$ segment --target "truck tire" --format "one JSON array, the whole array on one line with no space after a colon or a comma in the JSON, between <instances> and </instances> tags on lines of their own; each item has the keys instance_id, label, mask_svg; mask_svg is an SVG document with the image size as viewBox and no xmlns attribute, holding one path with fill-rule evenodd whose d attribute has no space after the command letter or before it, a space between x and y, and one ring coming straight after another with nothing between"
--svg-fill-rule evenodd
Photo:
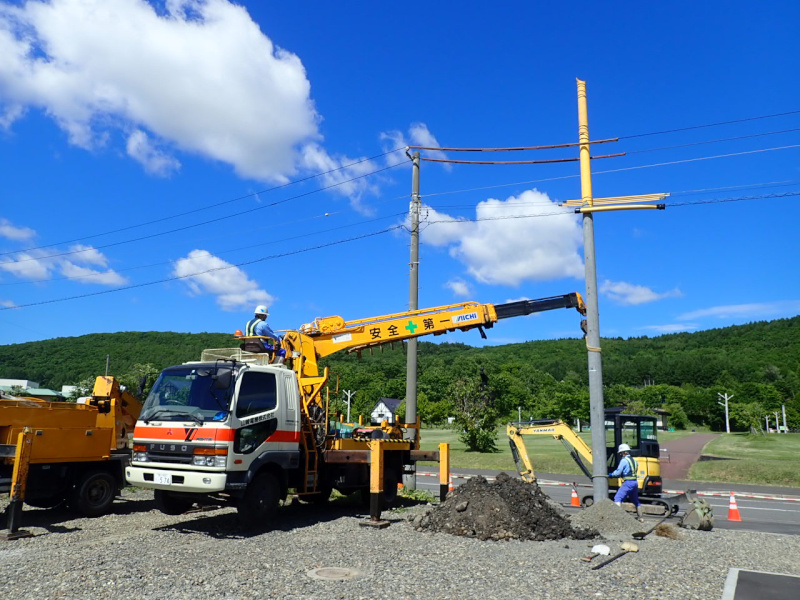
<instances>
[{"instance_id":1,"label":"truck tire","mask_svg":"<svg viewBox=\"0 0 800 600\"><path fill-rule=\"evenodd\" d=\"M75 486L70 493L69 503L72 508L83 516L88 517L97 517L107 514L110 510L117 492L118 486L117 481L113 475L104 471L87 471L80 475Z\"/></svg>"},{"instance_id":2,"label":"truck tire","mask_svg":"<svg viewBox=\"0 0 800 600\"><path fill-rule=\"evenodd\" d=\"M161 512L167 515L180 515L186 512L193 506L193 501L178 497L164 490L154 490L154 497L156 508Z\"/></svg>"},{"instance_id":3,"label":"truck tire","mask_svg":"<svg viewBox=\"0 0 800 600\"><path fill-rule=\"evenodd\" d=\"M279 506L280 498L280 486L276 477L272 473L264 472L257 475L248 486L243 497L237 503L238 518L241 525L249 529L254 529L266 527L274 516Z\"/></svg>"}]
</instances>

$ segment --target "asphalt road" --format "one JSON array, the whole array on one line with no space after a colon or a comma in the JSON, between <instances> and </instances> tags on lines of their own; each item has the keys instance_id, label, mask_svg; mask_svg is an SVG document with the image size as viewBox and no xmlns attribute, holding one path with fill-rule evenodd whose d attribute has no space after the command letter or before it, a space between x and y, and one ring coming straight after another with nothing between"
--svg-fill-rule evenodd
<instances>
[{"instance_id":1,"label":"asphalt road","mask_svg":"<svg viewBox=\"0 0 800 600\"><path fill-rule=\"evenodd\" d=\"M696 490L699 497L706 500L713 508L715 517L715 527L722 529L742 530L795 535L800 535L800 489L792 488L742 485L664 480L664 491ZM581 509L569 507L571 496L571 482L578 482L578 494L582 497L592 492L582 476L554 474L538 474L540 486L553 500L562 504L569 511L576 511ZM435 495L439 493L438 471L419 469L416 486ZM471 476L482 475L488 478L495 477L500 471L456 470L452 481L455 487L462 484ZM734 494L742 522L728 520L731 490Z\"/></svg>"}]
</instances>

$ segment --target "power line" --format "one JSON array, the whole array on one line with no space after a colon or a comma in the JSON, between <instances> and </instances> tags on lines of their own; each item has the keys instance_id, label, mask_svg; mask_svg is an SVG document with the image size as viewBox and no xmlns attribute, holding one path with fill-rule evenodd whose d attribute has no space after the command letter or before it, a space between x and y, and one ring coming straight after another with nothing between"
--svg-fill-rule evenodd
<instances>
[{"instance_id":1,"label":"power line","mask_svg":"<svg viewBox=\"0 0 800 600\"><path fill-rule=\"evenodd\" d=\"M415 146L408 146L409 149L414 149L432 151L450 151L455 152L459 151L468 152L501 152L552 149L557 149L580 146L585 143L577 142L560 144L538 146L516 147L475 148L455 148ZM618 138L613 138L584 142L589 145L613 142L618 141Z\"/></svg>"},{"instance_id":2,"label":"power line","mask_svg":"<svg viewBox=\"0 0 800 600\"><path fill-rule=\"evenodd\" d=\"M405 149L407 147L402 147L346 164L342 166L282 184L202 207L176 214L113 230L72 239L20 250L0 253L0 256L41 249L95 238L125 231L193 214L249 198L281 189L342 170ZM375 171L366 175L369 175L380 171ZM353 180L349 180L341 183L346 183Z\"/></svg>"},{"instance_id":3,"label":"power line","mask_svg":"<svg viewBox=\"0 0 800 600\"><path fill-rule=\"evenodd\" d=\"M800 145L785 146L763 149L705 157L701 157L676 161L672 161L620 168L616 169L596 171L592 173L593 176L602 174L615 173L633 170L677 164L736 156L757 153L776 150L781 150L795 148ZM561 180L580 178L578 173L569 175L508 183L446 191L423 194L423 198L486 190L539 183Z\"/></svg>"},{"instance_id":4,"label":"power line","mask_svg":"<svg viewBox=\"0 0 800 600\"><path fill-rule=\"evenodd\" d=\"M198 223L135 238L82 249L41 256L8 261L8 263L18 263L41 260L82 253L126 244L162 236L233 218L275 206L323 191L397 167L405 163L398 163L353 178L277 201L261 206L223 216ZM20 253L27 251L16 251Z\"/></svg>"},{"instance_id":5,"label":"power line","mask_svg":"<svg viewBox=\"0 0 800 600\"><path fill-rule=\"evenodd\" d=\"M677 145L639 150L627 151L627 155L642 153L667 150L694 146L733 141L786 133L800 131L800 128L793 128L777 131L767 132L763 133L732 137Z\"/></svg>"},{"instance_id":6,"label":"power line","mask_svg":"<svg viewBox=\"0 0 800 600\"><path fill-rule=\"evenodd\" d=\"M55 299L41 301L6 307L0 307L0 311L16 309L55 303L107 294L159 284L194 277L205 274L239 267L265 261L308 252L384 234L401 227L396 225L379 231L297 250L267 256L221 267L217 267L189 274L115 288Z\"/></svg>"},{"instance_id":7,"label":"power line","mask_svg":"<svg viewBox=\"0 0 800 600\"><path fill-rule=\"evenodd\" d=\"M658 135L677 132L699 129L725 125L752 121L764 119L780 117L800 113L800 110L794 110L785 112L751 117L707 124L678 128L667 130L643 133L619 137L620 140L638 138L653 135Z\"/></svg>"},{"instance_id":8,"label":"power line","mask_svg":"<svg viewBox=\"0 0 800 600\"><path fill-rule=\"evenodd\" d=\"M571 162L576 162L580 160L579 158L569 158L542 160L514 161L473 161L446 159L442 159L422 157L421 161L458 164L471 164L494 165L514 165L537 164L545 164ZM596 156L592 157L593 160L625 156L624 152L615 154Z\"/></svg>"},{"instance_id":9,"label":"power line","mask_svg":"<svg viewBox=\"0 0 800 600\"><path fill-rule=\"evenodd\" d=\"M352 227L398 217L407 213L396 213L387 216L370 219L313 232L303 234L247 246L214 252L214 256L275 244L318 235ZM23 281L0 283L0 287L5 286L30 284L35 283L44 283L54 281L76 281L93 277L97 277L98 273L69 277L64 277ZM155 267L173 263L173 260L169 260L150 264L134 266L121 269L112 270L116 273L121 273L138 269ZM286 224L274 226L283 228Z\"/></svg>"}]
</instances>

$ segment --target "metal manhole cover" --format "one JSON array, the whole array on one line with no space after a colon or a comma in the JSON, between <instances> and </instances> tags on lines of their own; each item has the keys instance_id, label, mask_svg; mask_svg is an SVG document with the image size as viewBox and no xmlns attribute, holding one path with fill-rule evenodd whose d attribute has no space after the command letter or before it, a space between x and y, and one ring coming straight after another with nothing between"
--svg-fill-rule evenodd
<instances>
[{"instance_id":1,"label":"metal manhole cover","mask_svg":"<svg viewBox=\"0 0 800 600\"><path fill-rule=\"evenodd\" d=\"M342 581L354 579L360 575L358 571L354 569L334 567L322 567L308 571L307 575L313 579L331 581L331 580Z\"/></svg>"}]
</instances>

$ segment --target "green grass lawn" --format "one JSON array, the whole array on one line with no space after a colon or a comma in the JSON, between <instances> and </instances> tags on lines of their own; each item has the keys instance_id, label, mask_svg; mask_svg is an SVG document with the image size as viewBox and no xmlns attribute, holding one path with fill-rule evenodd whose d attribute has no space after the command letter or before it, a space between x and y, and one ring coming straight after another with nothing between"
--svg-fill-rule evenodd
<instances>
[{"instance_id":1,"label":"green grass lawn","mask_svg":"<svg viewBox=\"0 0 800 600\"><path fill-rule=\"evenodd\" d=\"M692 467L689 474L690 479L701 481L717 481L729 483L744 483L800 487L800 434L770 434L766 436L736 433L724 434L713 440L705 447L703 454L732 460L714 460L697 462Z\"/></svg>"},{"instance_id":2,"label":"green grass lawn","mask_svg":"<svg viewBox=\"0 0 800 600\"><path fill-rule=\"evenodd\" d=\"M452 468L496 469L517 472L511 453L504 425L498 432L496 444L498 451L494 453L486 453L468 452L463 444L458 438L458 432L451 429L423 429L421 433L421 449L436 450L439 443L446 442L450 444ZM584 476L561 442L550 436L536 435L526 437L525 442L528 454L533 463L535 472L570 474ZM679 431L675 432L659 432L659 440L665 441L690 435L691 431ZM579 435L591 446L591 434L587 432Z\"/></svg>"}]
</instances>

